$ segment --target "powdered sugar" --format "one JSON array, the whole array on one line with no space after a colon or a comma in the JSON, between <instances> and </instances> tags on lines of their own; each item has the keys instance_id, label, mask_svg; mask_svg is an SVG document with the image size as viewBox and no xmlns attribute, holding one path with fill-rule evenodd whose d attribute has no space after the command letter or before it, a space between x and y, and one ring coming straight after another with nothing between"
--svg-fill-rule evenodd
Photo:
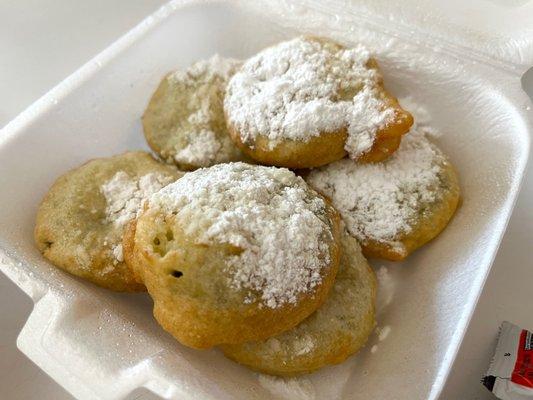
<instances>
[{"instance_id":1,"label":"powdered sugar","mask_svg":"<svg viewBox=\"0 0 533 400\"><path fill-rule=\"evenodd\" d=\"M376 313L379 319L387 307L391 304L395 294L396 290L396 280L390 275L389 271L386 266L381 266L376 272L376 276L378 281L378 285L379 289L376 301Z\"/></svg>"},{"instance_id":2,"label":"powdered sugar","mask_svg":"<svg viewBox=\"0 0 533 400\"><path fill-rule=\"evenodd\" d=\"M315 346L315 342L313 336L309 335L306 334L298 339L298 340L294 342L295 350L295 351L294 355L299 356L310 353L314 348Z\"/></svg>"},{"instance_id":3,"label":"powdered sugar","mask_svg":"<svg viewBox=\"0 0 533 400\"><path fill-rule=\"evenodd\" d=\"M187 69L185 70L178 70L172 73L169 77L170 80L176 82L194 84L200 79L203 81L209 81L217 77L227 81L235 72L242 62L236 59L223 57L217 54L206 60L200 60Z\"/></svg>"},{"instance_id":4,"label":"powdered sugar","mask_svg":"<svg viewBox=\"0 0 533 400\"><path fill-rule=\"evenodd\" d=\"M172 178L158 173L149 173L139 178L133 178L123 171L119 171L109 180L101 186L101 191L106 200L106 219L117 227L122 228L130 221L136 217L144 200L157 191L172 181Z\"/></svg>"},{"instance_id":5,"label":"powdered sugar","mask_svg":"<svg viewBox=\"0 0 533 400\"><path fill-rule=\"evenodd\" d=\"M179 70L168 76L169 84L180 85L182 91L187 93L186 103L181 107L194 110L187 118L187 124L183 124L183 136L186 140L186 145L180 144L176 145L173 157L176 163L196 167L205 167L213 164L237 159L235 153L237 152L225 128L222 106L222 98L228 81L242 63L238 60L215 55L209 59L198 61L186 70Z\"/></svg>"},{"instance_id":6,"label":"powdered sugar","mask_svg":"<svg viewBox=\"0 0 533 400\"><path fill-rule=\"evenodd\" d=\"M363 154L371 148L374 142L376 132L383 127L394 117L395 113L393 109L387 108L383 109L383 102L376 96L375 89L366 86L354 96L349 116L348 135L345 145L345 149L352 158L356 158L358 155Z\"/></svg>"},{"instance_id":7,"label":"powdered sugar","mask_svg":"<svg viewBox=\"0 0 533 400\"><path fill-rule=\"evenodd\" d=\"M237 290L242 289L248 292L246 302L260 300L268 307L275 308L288 303L295 303L299 295L312 289L321 282L321 273L329 264L329 245L332 235L324 200L308 187L302 179L287 169L247 165L243 163L227 163L192 172L153 195L149 203L149 210L162 210L176 215L177 220L187 234L194 238L199 244L224 243L233 245L243 250L240 254L230 258L228 264L228 275L232 286ZM254 297L253 292L259 292L260 299Z\"/></svg>"},{"instance_id":8,"label":"powdered sugar","mask_svg":"<svg viewBox=\"0 0 533 400\"><path fill-rule=\"evenodd\" d=\"M115 258L118 262L120 262L124 261L123 252L123 247L121 243L114 246L113 245L112 251Z\"/></svg>"},{"instance_id":9,"label":"powdered sugar","mask_svg":"<svg viewBox=\"0 0 533 400\"><path fill-rule=\"evenodd\" d=\"M189 137L189 144L184 148L176 152L174 159L179 163L183 163L201 166L207 166L213 162L222 146L220 142L213 131L205 129L203 129Z\"/></svg>"},{"instance_id":10,"label":"powdered sugar","mask_svg":"<svg viewBox=\"0 0 533 400\"><path fill-rule=\"evenodd\" d=\"M298 335L289 340L281 339L274 337L269 338L265 343L264 341L265 347L264 348L273 356L282 352L292 358L296 357L296 358L312 352L317 345L315 336L305 333L301 334L302 330Z\"/></svg>"},{"instance_id":11,"label":"powdered sugar","mask_svg":"<svg viewBox=\"0 0 533 400\"><path fill-rule=\"evenodd\" d=\"M173 180L171 177L156 173L149 173L139 178L133 178L123 171L119 171L109 180L102 185L100 189L106 200L106 221L113 224L116 229L124 229L126 224L137 216L144 202L151 195ZM121 243L111 243L111 252L113 256L115 264L124 261L123 252L123 248ZM104 244L107 245L107 238Z\"/></svg>"},{"instance_id":12,"label":"powdered sugar","mask_svg":"<svg viewBox=\"0 0 533 400\"><path fill-rule=\"evenodd\" d=\"M275 399L306 400L314 400L317 398L314 386L309 379L300 377L298 378L287 378L277 377L261 374L258 375L258 380L261 386L270 392Z\"/></svg>"},{"instance_id":13,"label":"powdered sugar","mask_svg":"<svg viewBox=\"0 0 533 400\"><path fill-rule=\"evenodd\" d=\"M258 135L269 138L272 149L283 139L306 141L313 137L347 128L348 136L345 147L351 158L356 158L372 148L377 130L384 127L394 115L394 110L387 108L379 96L378 82L380 77L377 71L367 66L370 58L368 50L361 46L350 49L339 48L328 42L324 43L304 38L296 38L267 49L248 60L229 82L224 103L225 110L229 120L239 131L243 142L252 146Z\"/></svg>"},{"instance_id":14,"label":"powdered sugar","mask_svg":"<svg viewBox=\"0 0 533 400\"><path fill-rule=\"evenodd\" d=\"M435 128L431 124L431 116L427 109L413 98L410 96L402 98L398 100L407 111L408 109L414 118L414 122L413 129L418 130L424 132L427 136L434 137L440 137L440 132Z\"/></svg>"},{"instance_id":15,"label":"powdered sugar","mask_svg":"<svg viewBox=\"0 0 533 400\"><path fill-rule=\"evenodd\" d=\"M378 334L378 339L380 342L385 340L389 335L392 329L391 328L389 325L387 325L383 327L376 327L376 330Z\"/></svg>"},{"instance_id":16,"label":"powdered sugar","mask_svg":"<svg viewBox=\"0 0 533 400\"><path fill-rule=\"evenodd\" d=\"M417 219L421 205L432 203L439 198L440 173L445 159L441 152L427 140L424 133L412 130L402 141L399 150L383 163L359 165L348 159L342 160L312 171L307 178L310 185L330 197L334 205L340 212L350 233L363 243L369 240L384 243L401 250L402 246L398 239L400 235L409 233Z\"/></svg>"},{"instance_id":17,"label":"powdered sugar","mask_svg":"<svg viewBox=\"0 0 533 400\"><path fill-rule=\"evenodd\" d=\"M383 327L376 326L375 330L378 336L378 341L381 342L387 339L392 329L391 326L387 325ZM373 354L377 352L379 347L378 344L374 344L369 351Z\"/></svg>"}]
</instances>

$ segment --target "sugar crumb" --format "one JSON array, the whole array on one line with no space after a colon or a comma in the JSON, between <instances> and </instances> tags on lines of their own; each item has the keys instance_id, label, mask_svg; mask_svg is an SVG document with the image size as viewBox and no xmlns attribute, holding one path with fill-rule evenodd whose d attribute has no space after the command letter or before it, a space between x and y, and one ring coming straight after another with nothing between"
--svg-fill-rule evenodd
<instances>
[{"instance_id":1,"label":"sugar crumb","mask_svg":"<svg viewBox=\"0 0 533 400\"><path fill-rule=\"evenodd\" d=\"M378 339L380 342L385 340L389 335L391 331L391 326L387 325L381 328L377 328L378 335Z\"/></svg>"},{"instance_id":2,"label":"sugar crumb","mask_svg":"<svg viewBox=\"0 0 533 400\"><path fill-rule=\"evenodd\" d=\"M106 275L114 271L115 269L113 265L107 265L107 266L103 268L100 272L101 275Z\"/></svg>"},{"instance_id":3,"label":"sugar crumb","mask_svg":"<svg viewBox=\"0 0 533 400\"><path fill-rule=\"evenodd\" d=\"M118 244L118 245L113 246L112 251L115 258L118 262L120 262L124 261L123 252L123 248L122 244Z\"/></svg>"},{"instance_id":4,"label":"sugar crumb","mask_svg":"<svg viewBox=\"0 0 533 400\"><path fill-rule=\"evenodd\" d=\"M286 400L314 400L317 398L314 386L308 378L299 377L295 378L285 378L272 376L259 373L258 378L260 385L276 398Z\"/></svg>"},{"instance_id":5,"label":"sugar crumb","mask_svg":"<svg viewBox=\"0 0 533 400\"><path fill-rule=\"evenodd\" d=\"M299 338L293 343L294 347L294 352L297 356L301 356L310 353L315 347L315 343L312 336L308 335L304 335L304 336Z\"/></svg>"},{"instance_id":6,"label":"sugar crumb","mask_svg":"<svg viewBox=\"0 0 533 400\"><path fill-rule=\"evenodd\" d=\"M382 314L389 305L391 304L395 294L396 288L396 282L392 277L387 267L381 265L376 273L378 284L379 289L376 302L376 313L378 316Z\"/></svg>"}]
</instances>

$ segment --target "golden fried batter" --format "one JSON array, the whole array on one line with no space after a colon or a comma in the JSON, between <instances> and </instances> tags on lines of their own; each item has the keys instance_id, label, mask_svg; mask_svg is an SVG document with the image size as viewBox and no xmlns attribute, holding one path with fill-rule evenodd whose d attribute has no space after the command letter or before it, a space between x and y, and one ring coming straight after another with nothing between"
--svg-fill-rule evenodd
<instances>
[{"instance_id":1,"label":"golden fried batter","mask_svg":"<svg viewBox=\"0 0 533 400\"><path fill-rule=\"evenodd\" d=\"M154 301L154 315L160 324L180 342L193 348L206 348L223 343L237 343L253 340L261 340L295 326L323 303L334 281L339 261L339 218L333 207L289 170L230 162L190 172L152 197L149 204L125 237L126 259L143 281Z\"/></svg>"},{"instance_id":2,"label":"golden fried batter","mask_svg":"<svg viewBox=\"0 0 533 400\"><path fill-rule=\"evenodd\" d=\"M136 281L123 260L122 239L125 222L134 216L140 198L135 197L173 181L182 175L176 168L159 163L146 152L130 152L117 156L92 160L60 177L54 184L44 198L38 210L35 231L35 240L39 249L53 264L66 271L104 287L118 291L145 291L144 286ZM114 202L110 204L106 198L106 192Z\"/></svg>"},{"instance_id":3,"label":"golden fried batter","mask_svg":"<svg viewBox=\"0 0 533 400\"><path fill-rule=\"evenodd\" d=\"M223 98L227 82L242 63L236 60L214 56L208 60L199 61L186 70L170 73L164 78L153 95L142 118L145 137L150 147L166 161L178 165L179 169L190 170L225 162L246 160L247 158L233 143L228 134L223 113Z\"/></svg>"},{"instance_id":4,"label":"golden fried batter","mask_svg":"<svg viewBox=\"0 0 533 400\"><path fill-rule=\"evenodd\" d=\"M280 43L264 50L244 63L243 67L230 79L224 101L224 110L231 138L241 150L260 163L293 168L305 168L321 166L348 156L360 162L377 162L390 156L398 147L402 137L413 123L413 119L384 88L382 78L376 61L370 57L367 50L359 46L353 49L348 49L328 39L308 37L303 37Z\"/></svg>"},{"instance_id":5,"label":"golden fried batter","mask_svg":"<svg viewBox=\"0 0 533 400\"><path fill-rule=\"evenodd\" d=\"M428 140L423 132L414 130L402 140L399 150L388 159L381 163L357 165L348 160L341 160L310 172L306 179L311 186L330 198L345 222L348 230L359 241L366 256L382 258L390 260L402 260L412 252L438 235L447 225L459 204L460 192L458 178L452 165L439 148Z\"/></svg>"},{"instance_id":6,"label":"golden fried batter","mask_svg":"<svg viewBox=\"0 0 533 400\"><path fill-rule=\"evenodd\" d=\"M341 238L341 259L337 276L334 285L326 302L313 314L294 328L261 342L249 342L241 344L220 346L226 356L240 363L259 371L273 375L290 376L312 372L329 364L337 364L358 351L366 342L375 325L374 312L377 285L375 275L363 256L356 240L345 232Z\"/></svg>"}]
</instances>

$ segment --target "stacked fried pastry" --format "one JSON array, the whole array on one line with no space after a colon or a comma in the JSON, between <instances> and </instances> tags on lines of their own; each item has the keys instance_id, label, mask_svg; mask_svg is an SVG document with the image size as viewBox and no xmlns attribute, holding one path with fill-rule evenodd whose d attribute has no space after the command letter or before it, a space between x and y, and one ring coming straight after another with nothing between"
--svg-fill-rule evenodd
<instances>
[{"instance_id":1,"label":"stacked fried pastry","mask_svg":"<svg viewBox=\"0 0 533 400\"><path fill-rule=\"evenodd\" d=\"M42 254L59 268L106 288L119 291L147 291L153 299L155 319L182 344L199 349L219 346L226 356L253 369L275 375L290 376L314 371L326 365L339 363L363 347L375 326L376 277L364 256L400 261L444 230L459 203L458 177L445 154L428 138L428 134L386 89L376 59L361 45L349 48L324 38L300 37L269 47L244 62L216 56L165 76L153 95L142 118L146 140L158 157L139 151L91 161L63 175L53 185L39 207L34 237Z\"/></svg>"}]
</instances>

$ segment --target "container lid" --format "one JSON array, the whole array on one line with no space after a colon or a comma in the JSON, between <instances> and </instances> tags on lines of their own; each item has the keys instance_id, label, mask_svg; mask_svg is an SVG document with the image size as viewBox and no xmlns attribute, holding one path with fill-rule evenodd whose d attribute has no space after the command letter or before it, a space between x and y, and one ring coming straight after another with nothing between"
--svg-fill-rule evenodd
<instances>
[{"instance_id":1,"label":"container lid","mask_svg":"<svg viewBox=\"0 0 533 400\"><path fill-rule=\"evenodd\" d=\"M514 65L516 69L525 70L533 64L533 1L527 0L412 0L395 1L383 0L336 0L326 3L316 0L310 0L305 3L315 8L328 9L331 13L335 7L335 11L341 14L350 13L357 14L362 17L372 13L372 19L384 27L401 31L409 36L422 37L440 47L456 48L481 59L496 60L500 63Z\"/></svg>"}]
</instances>

